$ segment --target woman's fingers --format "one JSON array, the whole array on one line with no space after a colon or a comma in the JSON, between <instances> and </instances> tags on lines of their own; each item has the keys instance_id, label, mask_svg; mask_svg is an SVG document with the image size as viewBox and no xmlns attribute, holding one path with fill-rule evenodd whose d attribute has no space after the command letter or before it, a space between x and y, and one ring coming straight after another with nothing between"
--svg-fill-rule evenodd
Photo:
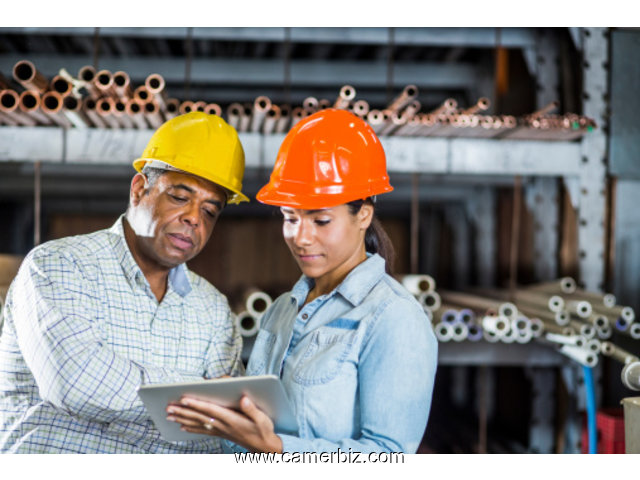
<instances>
[{"instance_id":1,"label":"woman's fingers","mask_svg":"<svg viewBox=\"0 0 640 480\"><path fill-rule=\"evenodd\" d=\"M171 405L167 408L168 418L170 420L179 423L185 426L197 427L201 427L204 425L210 425L214 423L211 416L190 408L181 407L176 405Z\"/></svg>"}]
</instances>

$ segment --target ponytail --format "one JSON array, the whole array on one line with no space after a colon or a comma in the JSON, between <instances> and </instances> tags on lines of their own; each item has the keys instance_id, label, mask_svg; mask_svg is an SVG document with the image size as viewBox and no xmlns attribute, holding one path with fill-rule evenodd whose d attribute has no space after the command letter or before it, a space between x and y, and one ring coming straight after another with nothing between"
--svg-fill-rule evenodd
<instances>
[{"instance_id":1,"label":"ponytail","mask_svg":"<svg viewBox=\"0 0 640 480\"><path fill-rule=\"evenodd\" d=\"M375 216L375 211L370 225L365 233L365 247L366 251L373 254L378 253L385 261L385 269L387 274L392 275L395 261L395 250L389 237L379 221ZM358 214L363 204L367 203L374 206L374 204L370 197L366 199L354 201L347 204L352 215Z\"/></svg>"}]
</instances>

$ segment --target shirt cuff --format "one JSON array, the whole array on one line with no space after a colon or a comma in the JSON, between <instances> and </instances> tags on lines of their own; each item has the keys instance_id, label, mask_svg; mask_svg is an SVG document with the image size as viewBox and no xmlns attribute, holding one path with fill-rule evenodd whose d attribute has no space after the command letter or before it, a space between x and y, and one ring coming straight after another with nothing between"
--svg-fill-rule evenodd
<instances>
[{"instance_id":1,"label":"shirt cuff","mask_svg":"<svg viewBox=\"0 0 640 480\"><path fill-rule=\"evenodd\" d=\"M282 444L282 453L289 452L304 452L309 451L309 440L304 440L296 436L289 435L283 434L277 434L281 438Z\"/></svg>"}]
</instances>

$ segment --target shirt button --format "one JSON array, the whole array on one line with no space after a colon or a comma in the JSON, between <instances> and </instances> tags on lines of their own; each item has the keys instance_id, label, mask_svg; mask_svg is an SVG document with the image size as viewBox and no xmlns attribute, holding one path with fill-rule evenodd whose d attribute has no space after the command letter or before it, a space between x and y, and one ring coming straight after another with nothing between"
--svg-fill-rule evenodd
<instances>
[{"instance_id":1,"label":"shirt button","mask_svg":"<svg viewBox=\"0 0 640 480\"><path fill-rule=\"evenodd\" d=\"M308 320L308 315L309 314L305 313L302 315L302 319L306 320L307 318Z\"/></svg>"}]
</instances>

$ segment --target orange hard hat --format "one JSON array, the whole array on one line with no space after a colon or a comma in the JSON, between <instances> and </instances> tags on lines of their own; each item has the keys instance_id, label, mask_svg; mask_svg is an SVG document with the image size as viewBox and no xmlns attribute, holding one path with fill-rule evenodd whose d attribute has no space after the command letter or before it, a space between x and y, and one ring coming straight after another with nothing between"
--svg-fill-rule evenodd
<instances>
[{"instance_id":1,"label":"orange hard hat","mask_svg":"<svg viewBox=\"0 0 640 480\"><path fill-rule=\"evenodd\" d=\"M315 113L302 120L289 131L279 150L269 183L260 190L256 197L258 201L267 204L308 210L333 207L353 201L392 191L386 168L386 160L384 150L376 134L366 122L348 111L337 109L326 109Z\"/></svg>"}]
</instances>

